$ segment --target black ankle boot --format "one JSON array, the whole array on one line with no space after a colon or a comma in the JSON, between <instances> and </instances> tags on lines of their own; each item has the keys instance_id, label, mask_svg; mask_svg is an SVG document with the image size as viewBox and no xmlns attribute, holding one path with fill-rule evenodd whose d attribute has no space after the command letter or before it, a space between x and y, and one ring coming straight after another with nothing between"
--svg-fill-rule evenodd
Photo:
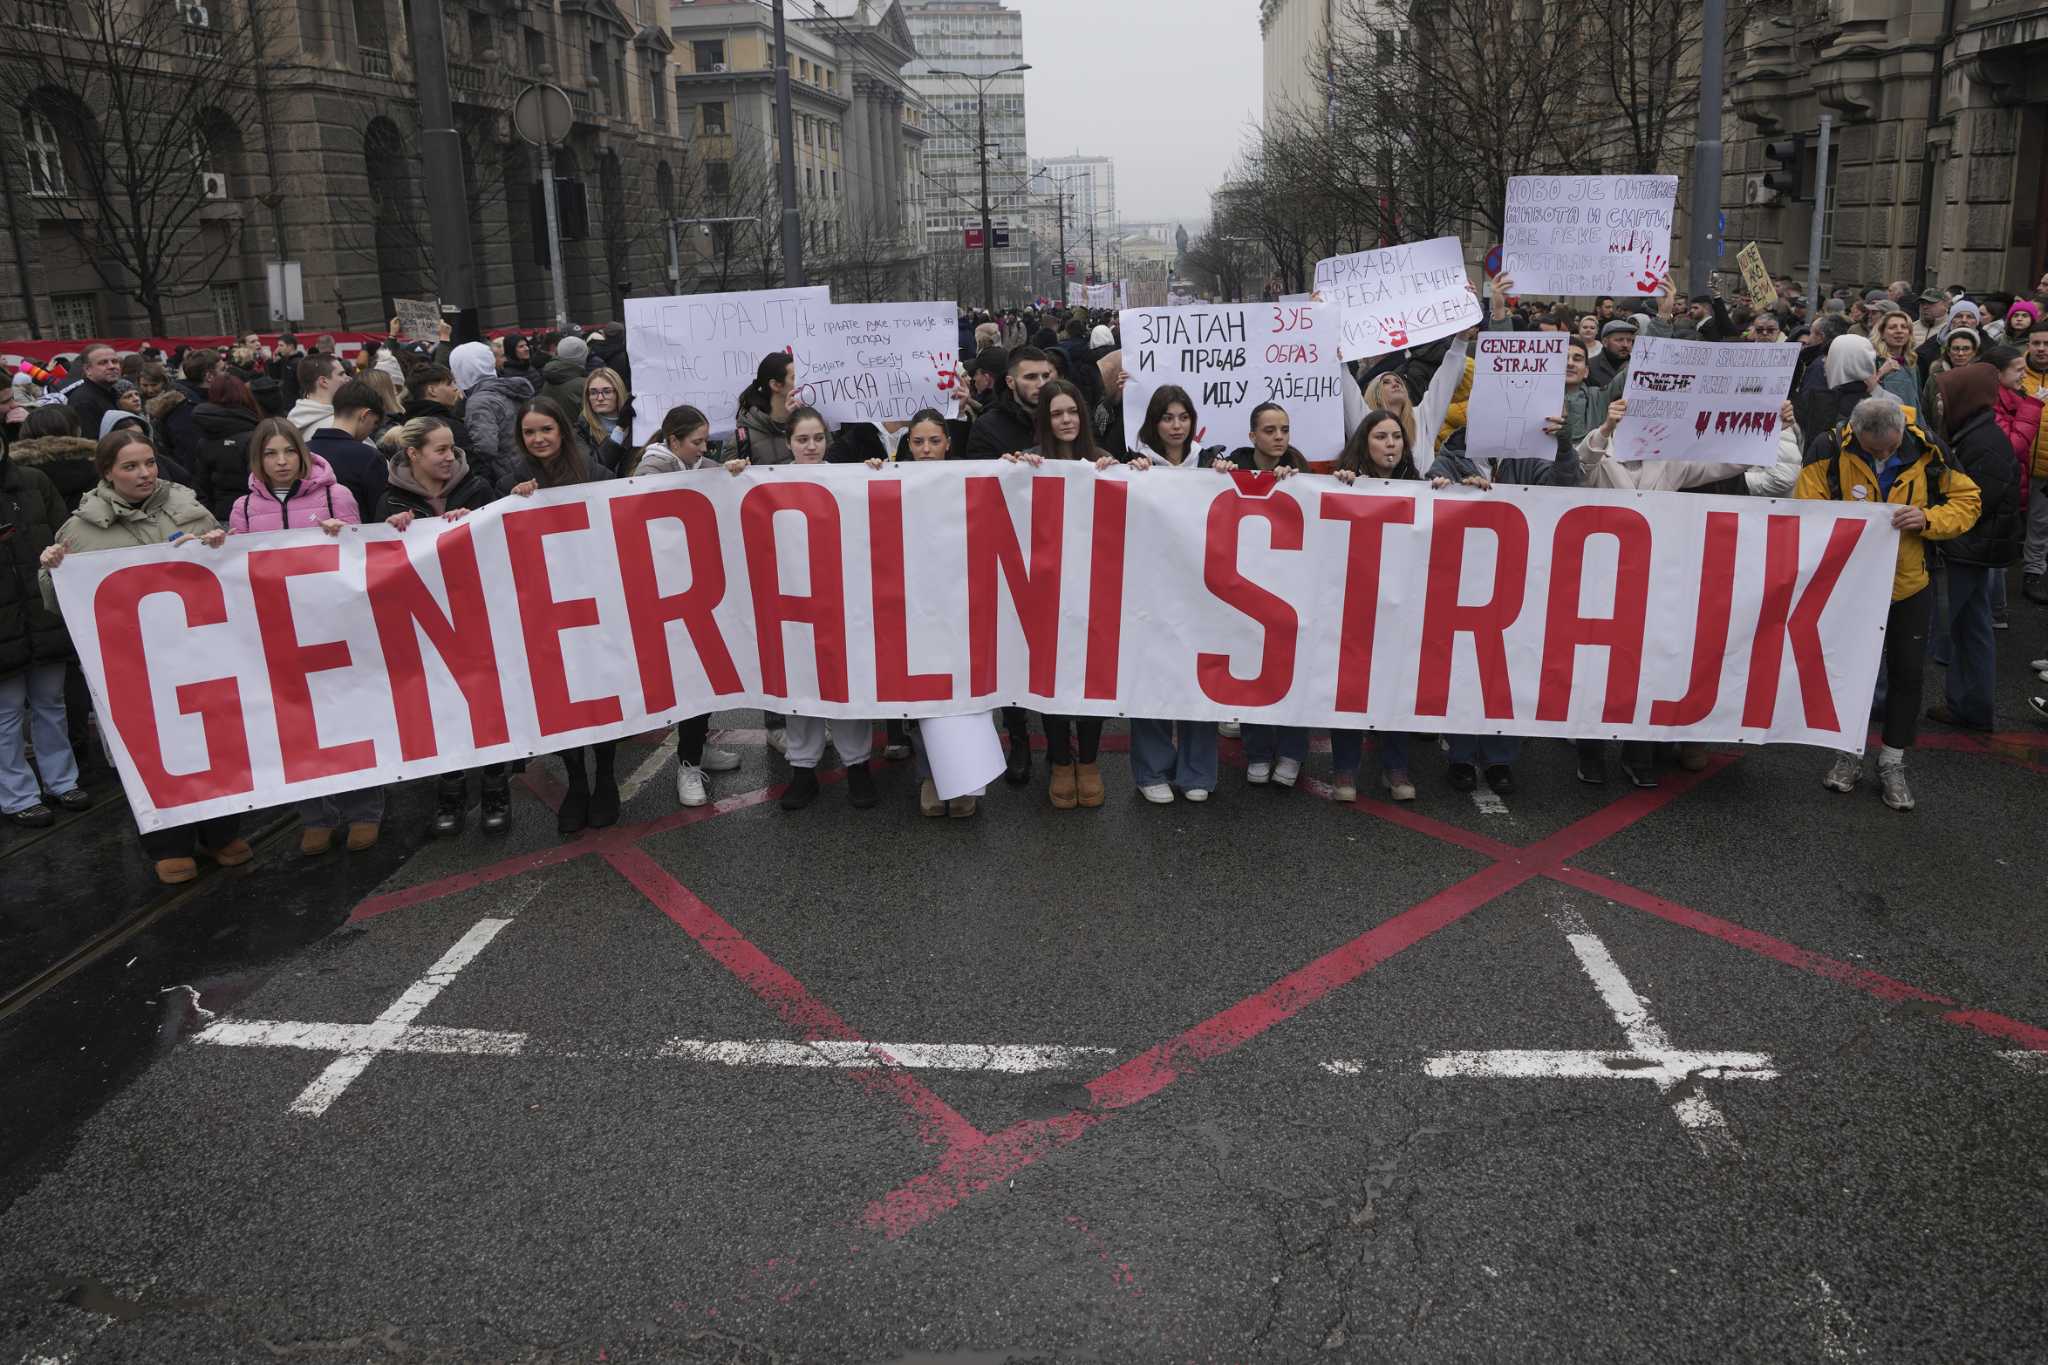
<instances>
[{"instance_id":1,"label":"black ankle boot","mask_svg":"<svg viewBox=\"0 0 2048 1365\"><path fill-rule=\"evenodd\" d=\"M819 793L820 787L814 768L797 768L792 770L792 776L780 801L781 808L786 811L795 811L805 808L813 802Z\"/></svg>"},{"instance_id":2,"label":"black ankle boot","mask_svg":"<svg viewBox=\"0 0 2048 1365\"><path fill-rule=\"evenodd\" d=\"M612 773L601 768L590 796L588 811L588 825L593 828L610 827L616 823L620 807L620 792L615 778Z\"/></svg>"},{"instance_id":3,"label":"black ankle boot","mask_svg":"<svg viewBox=\"0 0 2048 1365\"><path fill-rule=\"evenodd\" d=\"M857 809L873 808L878 803L878 792L868 762L847 765L846 777L851 805Z\"/></svg>"},{"instance_id":4,"label":"black ankle boot","mask_svg":"<svg viewBox=\"0 0 2048 1365\"><path fill-rule=\"evenodd\" d=\"M481 778L481 828L484 832L494 834L506 832L509 828L511 798L509 788L509 776L503 772L494 776L487 774Z\"/></svg>"},{"instance_id":5,"label":"black ankle boot","mask_svg":"<svg viewBox=\"0 0 2048 1365\"><path fill-rule=\"evenodd\" d=\"M559 834L565 836L573 835L585 829L589 822L590 797L587 789L579 785L570 787L565 794L558 809L557 828Z\"/></svg>"},{"instance_id":6,"label":"black ankle boot","mask_svg":"<svg viewBox=\"0 0 2048 1365\"><path fill-rule=\"evenodd\" d=\"M452 838L461 832L466 812L466 775L460 772L442 775L437 781L437 807L430 826L430 835L437 838Z\"/></svg>"},{"instance_id":7,"label":"black ankle boot","mask_svg":"<svg viewBox=\"0 0 2048 1365\"><path fill-rule=\"evenodd\" d=\"M1004 780L1008 785L1021 786L1030 782L1032 766L1029 734L1012 734L1010 737Z\"/></svg>"}]
</instances>

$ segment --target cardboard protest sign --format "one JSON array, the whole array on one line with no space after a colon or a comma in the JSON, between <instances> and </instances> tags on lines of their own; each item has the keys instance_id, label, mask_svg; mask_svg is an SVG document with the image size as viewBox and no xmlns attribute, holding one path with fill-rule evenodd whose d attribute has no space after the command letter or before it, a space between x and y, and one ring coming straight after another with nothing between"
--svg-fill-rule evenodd
<instances>
[{"instance_id":1,"label":"cardboard protest sign","mask_svg":"<svg viewBox=\"0 0 2048 1365\"><path fill-rule=\"evenodd\" d=\"M1617 460L1676 459L1755 465L1776 463L1781 407L1787 396L1800 347L1794 342L1712 343L1645 336L1635 342L1623 395L1630 410L1617 428L1611 457Z\"/></svg>"},{"instance_id":2,"label":"cardboard protest sign","mask_svg":"<svg viewBox=\"0 0 2048 1365\"><path fill-rule=\"evenodd\" d=\"M1481 332L1474 345L1475 368L1467 411L1466 433L1467 453L1479 459L1535 458L1548 460L1556 455L1556 439L1543 430L1544 419L1562 414L1568 335L1560 332Z\"/></svg>"},{"instance_id":3,"label":"cardboard protest sign","mask_svg":"<svg viewBox=\"0 0 2048 1365\"><path fill-rule=\"evenodd\" d=\"M1153 391L1169 383L1186 389L1196 405L1196 444L1247 444L1251 413L1260 403L1276 402L1288 411L1294 445L1311 460L1335 458L1345 439L1335 309L1328 305L1194 304L1175 308L1125 310L1120 316L1126 386L1123 399L1126 433L1138 433Z\"/></svg>"},{"instance_id":4,"label":"cardboard protest sign","mask_svg":"<svg viewBox=\"0 0 2048 1365\"><path fill-rule=\"evenodd\" d=\"M904 421L926 407L951 412L955 390L958 340L957 306L951 303L834 304L807 310L801 338L794 345L797 404L816 407L831 425Z\"/></svg>"},{"instance_id":5,"label":"cardboard protest sign","mask_svg":"<svg viewBox=\"0 0 2048 1365\"><path fill-rule=\"evenodd\" d=\"M760 360L770 351L790 349L803 334L809 309L829 304L829 288L819 287L632 299L625 301L628 353L634 380L635 441L650 441L670 407L686 404L698 407L709 419L713 436L733 433L739 393L752 382Z\"/></svg>"},{"instance_id":6,"label":"cardboard protest sign","mask_svg":"<svg viewBox=\"0 0 2048 1365\"><path fill-rule=\"evenodd\" d=\"M442 320L441 307L438 300L421 300L394 298L393 305L402 340L410 342L436 343L439 339L439 326Z\"/></svg>"},{"instance_id":7,"label":"cardboard protest sign","mask_svg":"<svg viewBox=\"0 0 2048 1365\"><path fill-rule=\"evenodd\" d=\"M1676 176L1527 176L1509 178L1506 204L1503 269L1521 294L1576 296L1636 296L1653 294L1669 276Z\"/></svg>"},{"instance_id":8,"label":"cardboard protest sign","mask_svg":"<svg viewBox=\"0 0 2048 1365\"><path fill-rule=\"evenodd\" d=\"M1776 302L1776 290L1763 260L1759 246L1752 241L1738 252L1738 263L1752 303L1757 309L1767 308Z\"/></svg>"},{"instance_id":9,"label":"cardboard protest sign","mask_svg":"<svg viewBox=\"0 0 2048 1365\"><path fill-rule=\"evenodd\" d=\"M1365 359L1437 340L1481 323L1484 313L1465 273L1462 243L1453 236L1350 254L1319 260L1315 273L1316 297L1339 310L1341 360Z\"/></svg>"}]
</instances>

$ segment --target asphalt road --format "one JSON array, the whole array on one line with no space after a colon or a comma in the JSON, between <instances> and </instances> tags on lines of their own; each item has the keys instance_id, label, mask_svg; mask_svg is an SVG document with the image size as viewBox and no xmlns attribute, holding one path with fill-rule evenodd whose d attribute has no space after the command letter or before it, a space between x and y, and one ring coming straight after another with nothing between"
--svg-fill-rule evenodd
<instances>
[{"instance_id":1,"label":"asphalt road","mask_svg":"<svg viewBox=\"0 0 2048 1365\"><path fill-rule=\"evenodd\" d=\"M771 802L787 768L743 732L744 770L715 778L716 808L679 814L668 769L651 772L620 828L561 847L546 808L551 764L536 764L508 840L393 847L382 864L302 866L289 842L169 924L225 915L242 927L124 984L106 962L0 1028L0 1046L45 1058L72 1029L93 1069L92 1020L125 1008L147 1016L148 1047L99 1081L38 1091L15 1108L42 1132L14 1153L0 1226L0 1362L463 1361L891 1362L1433 1360L2036 1361L2048 1356L2040 1229L2048 1223L2048 1005L2038 818L2048 737L2021 720L2022 669L2007 661L2001 738L1936 734L1913 758L1916 814L1822 791L1817 751L1726 749L1709 772L1641 793L1578 784L1567 745L1531 744L1503 813L1448 790L1433 749L1417 760L1422 800L1403 809L1246 788L1236 767L1208 806L1145 806L1112 752L1106 808L1066 813L999 786L976 820L920 820L907 764L882 774L883 806L854 812L837 784L795 816ZM194 972L197 1006L156 994L177 971Z\"/></svg>"}]
</instances>

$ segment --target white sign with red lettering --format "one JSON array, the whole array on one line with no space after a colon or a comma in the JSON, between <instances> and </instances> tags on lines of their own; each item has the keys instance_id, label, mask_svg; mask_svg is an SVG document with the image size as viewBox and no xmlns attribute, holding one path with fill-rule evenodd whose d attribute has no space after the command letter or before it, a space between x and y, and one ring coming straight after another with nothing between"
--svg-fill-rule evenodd
<instances>
[{"instance_id":1,"label":"white sign with red lettering","mask_svg":"<svg viewBox=\"0 0 2048 1365\"><path fill-rule=\"evenodd\" d=\"M1616 429L1611 457L1621 461L1674 459L1733 464L1768 465L1777 462L1782 409L1801 350L1796 342L1744 342L1720 343L1645 336L1635 341L1623 394L1629 410Z\"/></svg>"},{"instance_id":2,"label":"white sign with red lettering","mask_svg":"<svg viewBox=\"0 0 2048 1365\"><path fill-rule=\"evenodd\" d=\"M1316 298L1337 308L1340 316L1340 358L1347 361L1366 359L1435 341L1479 324L1485 315L1466 273L1462 241L1449 236L1322 259L1317 264L1314 277Z\"/></svg>"},{"instance_id":3,"label":"white sign with red lettering","mask_svg":"<svg viewBox=\"0 0 2048 1365\"><path fill-rule=\"evenodd\" d=\"M742 706L840 718L976 714L1010 702L1055 714L1251 720L1311 727L1699 740L1790 741L1861 750L1898 544L1884 509L1851 504L1513 487L1432 491L1419 481L1339 483L1325 476L1175 475L1052 461L1042 467L965 464L714 469L589 485L500 501L462 521L234 536L218 551L188 543L72 555L54 573L60 601L139 825L146 829L636 734L697 714Z\"/></svg>"},{"instance_id":4,"label":"white sign with red lettering","mask_svg":"<svg viewBox=\"0 0 2048 1365\"><path fill-rule=\"evenodd\" d=\"M1249 444L1250 416L1259 405L1277 402L1288 414L1292 443L1310 460L1335 459L1345 440L1337 312L1333 306L1310 304L1197 304L1172 308L1126 310L1119 315L1126 382L1123 399L1126 436L1135 441L1154 390L1169 384L1185 389L1196 406L1196 446L1220 444L1231 450Z\"/></svg>"},{"instance_id":5,"label":"white sign with red lettering","mask_svg":"<svg viewBox=\"0 0 2048 1365\"><path fill-rule=\"evenodd\" d=\"M1502 272L1512 278L1519 294L1550 296L1636 296L1654 294L1669 277L1677 177L1669 175L1521 176L1509 178L1505 207Z\"/></svg>"}]
</instances>

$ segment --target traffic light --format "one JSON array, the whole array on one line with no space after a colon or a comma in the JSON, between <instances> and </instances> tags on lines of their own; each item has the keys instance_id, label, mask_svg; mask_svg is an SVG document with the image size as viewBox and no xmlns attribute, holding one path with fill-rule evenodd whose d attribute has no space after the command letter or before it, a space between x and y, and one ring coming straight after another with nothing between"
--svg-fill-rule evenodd
<instances>
[{"instance_id":1,"label":"traffic light","mask_svg":"<svg viewBox=\"0 0 2048 1365\"><path fill-rule=\"evenodd\" d=\"M1804 182L1805 136L1796 134L1792 139L1767 143L1764 154L1771 167L1763 174L1763 186L1786 201L1797 201L1808 197Z\"/></svg>"}]
</instances>

